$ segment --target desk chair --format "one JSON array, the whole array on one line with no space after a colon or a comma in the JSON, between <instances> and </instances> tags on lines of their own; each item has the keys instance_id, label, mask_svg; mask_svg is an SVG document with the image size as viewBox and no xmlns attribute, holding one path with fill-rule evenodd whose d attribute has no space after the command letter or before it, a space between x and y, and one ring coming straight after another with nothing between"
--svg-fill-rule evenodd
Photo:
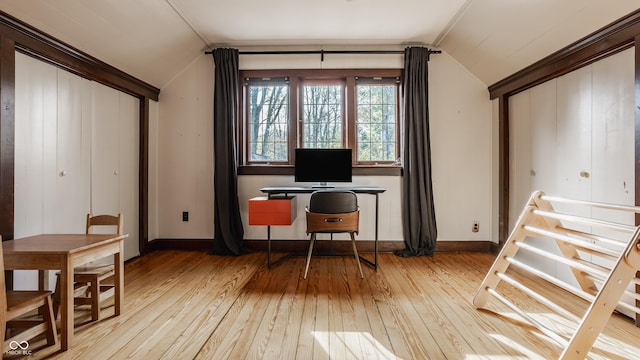
<instances>
[{"instance_id":1,"label":"desk chair","mask_svg":"<svg viewBox=\"0 0 640 360\"><path fill-rule=\"evenodd\" d=\"M95 266L89 265L84 265L74 269L74 305L91 305L91 317L92 321L100 320L101 307L101 303L115 294L114 284L104 284L105 280L114 276L115 272L113 264ZM116 216L108 215L99 215L93 216L87 213L86 224L86 233L89 234L98 226L115 228L115 233L119 235L123 234L123 217L121 213ZM54 305L56 317L58 313L60 302L59 292L60 288L59 273L58 276L54 298Z\"/></svg>"},{"instance_id":2,"label":"desk chair","mask_svg":"<svg viewBox=\"0 0 640 360\"><path fill-rule=\"evenodd\" d=\"M29 345L27 341L40 334L45 333L48 345L57 345L58 341L57 332L50 291L6 291L4 272L4 260L2 246L0 247L0 357L10 349L11 342L19 344L19 351L22 347L20 346ZM23 329L24 330L13 335L7 329ZM33 317L26 317L30 312Z\"/></svg>"},{"instance_id":3,"label":"desk chair","mask_svg":"<svg viewBox=\"0 0 640 360\"><path fill-rule=\"evenodd\" d=\"M359 210L357 202L357 197L354 192L345 190L324 190L312 192L309 205L306 209L307 234L311 234L310 241L304 276L304 280L307 278L310 262L317 233L349 233L351 238L354 253L360 273L360 277L364 278L356 245L355 236L359 230Z\"/></svg>"}]
</instances>

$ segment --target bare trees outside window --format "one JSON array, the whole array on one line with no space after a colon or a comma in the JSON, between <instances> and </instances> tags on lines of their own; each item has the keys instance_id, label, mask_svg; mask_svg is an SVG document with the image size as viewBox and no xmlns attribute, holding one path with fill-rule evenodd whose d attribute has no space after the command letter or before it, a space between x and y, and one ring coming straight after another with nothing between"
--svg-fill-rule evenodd
<instances>
[{"instance_id":1,"label":"bare trees outside window","mask_svg":"<svg viewBox=\"0 0 640 360\"><path fill-rule=\"evenodd\" d=\"M396 151L397 139L396 128L397 120L397 86L393 85L357 85L358 102L357 109L357 121L358 161L378 162L395 161L398 155Z\"/></svg>"},{"instance_id":2,"label":"bare trees outside window","mask_svg":"<svg viewBox=\"0 0 640 360\"><path fill-rule=\"evenodd\" d=\"M289 126L289 85L284 81L277 81L272 83L268 81L261 81L248 85L248 125L249 161L288 161Z\"/></svg>"},{"instance_id":3,"label":"bare trees outside window","mask_svg":"<svg viewBox=\"0 0 640 360\"><path fill-rule=\"evenodd\" d=\"M242 71L244 89L242 99L243 131L238 143L243 144L241 151L242 165L290 165L294 164L293 153L295 148L352 148L354 153L354 166L385 165L399 165L399 136L400 70L304 70Z\"/></svg>"},{"instance_id":4,"label":"bare trees outside window","mask_svg":"<svg viewBox=\"0 0 640 360\"><path fill-rule=\"evenodd\" d=\"M343 87L339 85L304 85L304 91L303 114L303 138L302 147L307 148L343 148L342 132L343 128L343 96L342 98Z\"/></svg>"}]
</instances>

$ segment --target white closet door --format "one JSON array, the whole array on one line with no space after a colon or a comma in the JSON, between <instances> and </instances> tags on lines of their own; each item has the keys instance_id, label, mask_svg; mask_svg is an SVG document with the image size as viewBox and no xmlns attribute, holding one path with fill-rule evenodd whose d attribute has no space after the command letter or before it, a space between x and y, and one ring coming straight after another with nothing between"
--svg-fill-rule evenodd
<instances>
[{"instance_id":1,"label":"white closet door","mask_svg":"<svg viewBox=\"0 0 640 360\"><path fill-rule=\"evenodd\" d=\"M509 150L510 171L509 222L509 228L512 229L529 197L531 192L530 176L531 162L530 127L531 129L530 110L530 91L526 90L509 98L510 119L509 128L510 135Z\"/></svg>"},{"instance_id":2,"label":"white closet door","mask_svg":"<svg viewBox=\"0 0 640 360\"><path fill-rule=\"evenodd\" d=\"M591 200L591 181L592 125L592 84L591 67L589 66L572 72L557 79L557 152L556 159L557 189L560 195L571 198L587 200Z\"/></svg>"},{"instance_id":3,"label":"white closet door","mask_svg":"<svg viewBox=\"0 0 640 360\"><path fill-rule=\"evenodd\" d=\"M593 64L593 126L592 197L594 201L601 201L629 205L634 205L634 185L635 181L634 158L634 105L635 101L634 80L634 50L630 49ZM626 219L622 218L613 220L622 220L626 223L633 224L633 216L628 214Z\"/></svg>"},{"instance_id":4,"label":"white closet door","mask_svg":"<svg viewBox=\"0 0 640 360\"><path fill-rule=\"evenodd\" d=\"M53 203L47 205L45 221L48 232L61 233L81 233L85 231L85 217L90 205L90 118L88 113L90 109L90 82L63 70L58 70L57 103L56 160L54 173L56 190L53 195Z\"/></svg>"},{"instance_id":5,"label":"white closet door","mask_svg":"<svg viewBox=\"0 0 640 360\"><path fill-rule=\"evenodd\" d=\"M119 173L119 95L118 91L100 84L92 82L92 122L91 181L91 213L96 214L117 214L120 210L119 183L118 177Z\"/></svg>"},{"instance_id":6,"label":"white closet door","mask_svg":"<svg viewBox=\"0 0 640 360\"><path fill-rule=\"evenodd\" d=\"M634 205L635 198L634 139L634 102L635 98L634 81L634 52L632 48L621 53L598 62L593 65L593 130L592 195L593 201L605 202L628 205ZM593 209L593 217L602 218L619 223L634 225L635 220L633 214ZM613 262L594 256L593 262L606 266L612 266ZM596 233L607 236L617 237L619 234L598 229ZM635 300L630 297L623 297L623 301L635 306ZM624 308L617 309L629 316L634 316L633 312ZM630 286L629 291L635 292L634 286Z\"/></svg>"},{"instance_id":7,"label":"white closet door","mask_svg":"<svg viewBox=\"0 0 640 360\"><path fill-rule=\"evenodd\" d=\"M556 89L557 84L555 79L544 83L530 90L530 119L531 123L530 130L530 168L529 172L531 191L541 190L550 195L557 195L556 184L556 153L557 135L556 100L557 96ZM550 274L556 274L558 263L549 259L539 256L531 256L529 264L539 269L543 269ZM535 242L535 246L558 255L560 251L553 239L545 238L528 240L528 242Z\"/></svg>"},{"instance_id":8,"label":"white closet door","mask_svg":"<svg viewBox=\"0 0 640 360\"><path fill-rule=\"evenodd\" d=\"M92 87L93 102L92 131L91 209L93 214L123 214L125 227L124 232L129 235L125 242L125 260L138 255L138 171L139 117L138 100L111 88L93 82Z\"/></svg>"},{"instance_id":9,"label":"white closet door","mask_svg":"<svg viewBox=\"0 0 640 360\"><path fill-rule=\"evenodd\" d=\"M591 200L592 146L592 84L591 65L557 78L557 153L556 160L557 190L559 196L575 199ZM576 286L578 285L569 265L557 264L556 277ZM586 217L591 217L590 209L585 209L579 215ZM564 206L556 204L556 208L561 212ZM588 232L592 230L586 225L582 230ZM590 255L585 255L586 259L590 260Z\"/></svg>"},{"instance_id":10,"label":"white closet door","mask_svg":"<svg viewBox=\"0 0 640 360\"><path fill-rule=\"evenodd\" d=\"M44 221L46 216L44 204L53 203L55 175L50 173L55 166L56 116L56 68L21 54L16 54L15 125L14 232L15 238L33 235L47 231ZM14 289L19 290L27 290L37 288L37 271L14 271Z\"/></svg>"},{"instance_id":11,"label":"white closet door","mask_svg":"<svg viewBox=\"0 0 640 360\"><path fill-rule=\"evenodd\" d=\"M128 259L139 255L139 224L138 220L139 208L139 134L139 100L127 94L119 93L120 114L119 149L119 172L120 211L126 216L124 228L124 232L129 235L125 243L125 258Z\"/></svg>"},{"instance_id":12,"label":"white closet door","mask_svg":"<svg viewBox=\"0 0 640 360\"><path fill-rule=\"evenodd\" d=\"M41 233L47 230L44 225L45 211L43 204L53 203L55 176L56 111L57 71L55 67L20 54L16 54L16 103L15 126L15 182L14 233L15 237L22 237Z\"/></svg>"}]
</instances>

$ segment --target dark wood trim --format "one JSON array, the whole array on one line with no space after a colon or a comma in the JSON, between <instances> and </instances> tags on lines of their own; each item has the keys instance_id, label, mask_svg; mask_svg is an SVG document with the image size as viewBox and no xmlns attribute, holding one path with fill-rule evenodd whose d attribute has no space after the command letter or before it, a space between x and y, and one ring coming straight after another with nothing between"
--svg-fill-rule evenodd
<instances>
[{"instance_id":1,"label":"dark wood trim","mask_svg":"<svg viewBox=\"0 0 640 360\"><path fill-rule=\"evenodd\" d=\"M355 149L352 152L352 164L357 164L357 152L358 146L357 142L356 115L356 109L357 93L355 76L349 76L344 80L346 80L343 88L343 92L345 108L343 113L344 117L343 137L345 138L345 143L347 148Z\"/></svg>"},{"instance_id":2,"label":"dark wood trim","mask_svg":"<svg viewBox=\"0 0 640 360\"><path fill-rule=\"evenodd\" d=\"M15 43L12 39L0 34L0 153L0 233L2 236L2 240L11 240L14 236L14 205L15 139Z\"/></svg>"},{"instance_id":3,"label":"dark wood trim","mask_svg":"<svg viewBox=\"0 0 640 360\"><path fill-rule=\"evenodd\" d=\"M553 78L560 76L626 49L634 46L636 35L640 34L640 9L639 9L556 52L512 75L494 84L489 86L490 98L494 99L504 95L508 96L535 86Z\"/></svg>"},{"instance_id":4,"label":"dark wood trim","mask_svg":"<svg viewBox=\"0 0 640 360\"><path fill-rule=\"evenodd\" d=\"M15 160L14 156L15 126L15 42L11 39L0 34L0 232L3 241L14 239L14 186ZM14 289L13 276L13 271L5 271L5 286L9 289Z\"/></svg>"},{"instance_id":5,"label":"dark wood trim","mask_svg":"<svg viewBox=\"0 0 640 360\"><path fill-rule=\"evenodd\" d=\"M501 95L499 99L499 133L498 137L499 145L498 155L499 159L499 187L498 192L499 214L498 235L499 245L502 246L506 241L509 231L509 193L510 183L509 165L510 157L509 150L510 146L509 131L509 103L508 99L505 95Z\"/></svg>"},{"instance_id":6,"label":"dark wood trim","mask_svg":"<svg viewBox=\"0 0 640 360\"><path fill-rule=\"evenodd\" d=\"M160 250L199 250L206 251L211 249L213 243L213 239L156 239L149 242L151 251ZM438 241L436 245L436 252L474 252L491 253L495 244L489 241ZM276 252L283 252L299 254L304 254L308 249L308 240L272 240L272 249ZM318 241L316 247L318 253L351 254L352 250L350 241L340 240L332 241ZM404 249L404 243L401 241L378 241L379 252L388 253ZM267 251L267 240L261 240L251 239L249 240L244 240L244 245L254 251ZM358 240L358 251L364 253L374 253L374 240Z\"/></svg>"},{"instance_id":7,"label":"dark wood trim","mask_svg":"<svg viewBox=\"0 0 640 360\"><path fill-rule=\"evenodd\" d=\"M635 175L635 205L640 207L640 34L637 34L635 38L635 101L634 118L635 122L634 139L635 159L634 157ZM636 326L640 327L640 314L636 314L635 319ZM640 226L640 214L635 214L635 224ZM640 294L640 285L636 285L636 293ZM640 308L640 300L636 300L636 306ZM640 272L637 272L636 277L640 278Z\"/></svg>"},{"instance_id":8,"label":"dark wood trim","mask_svg":"<svg viewBox=\"0 0 640 360\"><path fill-rule=\"evenodd\" d=\"M0 11L0 33L14 40L16 44L16 50L64 69L75 74L106 85L138 97L148 97L153 100L158 101L159 89L138 79L87 54L15 18L5 13Z\"/></svg>"},{"instance_id":9,"label":"dark wood trim","mask_svg":"<svg viewBox=\"0 0 640 360\"><path fill-rule=\"evenodd\" d=\"M238 175L287 175L294 176L294 166L290 165L284 165L280 166L268 165L263 166L257 165L248 165L244 166L240 166L238 170ZM354 166L352 169L352 174L356 176L402 176L402 167L396 166L388 166L382 165L380 166Z\"/></svg>"},{"instance_id":10,"label":"dark wood trim","mask_svg":"<svg viewBox=\"0 0 640 360\"><path fill-rule=\"evenodd\" d=\"M139 138L139 212L138 220L139 226L139 254L143 255L149 252L148 245L149 194L148 190L149 178L149 132L150 100L148 97L142 97L139 102L139 127L140 131Z\"/></svg>"},{"instance_id":11,"label":"dark wood trim","mask_svg":"<svg viewBox=\"0 0 640 360\"><path fill-rule=\"evenodd\" d=\"M148 245L148 163L149 151L148 146L149 100L158 100L160 90L117 69L59 40L44 33L5 13L0 10L0 105L0 183L0 232L6 240L14 238L14 173L15 151L15 52L18 51L46 62L77 75L113 88L138 98L140 102L139 199L139 248L142 254Z\"/></svg>"}]
</instances>

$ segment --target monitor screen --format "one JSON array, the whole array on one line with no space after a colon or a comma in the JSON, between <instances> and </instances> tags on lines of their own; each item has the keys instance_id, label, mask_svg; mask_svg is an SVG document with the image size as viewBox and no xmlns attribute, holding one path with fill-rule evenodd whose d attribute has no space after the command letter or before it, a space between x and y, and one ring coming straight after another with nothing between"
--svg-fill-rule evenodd
<instances>
[{"instance_id":1,"label":"monitor screen","mask_svg":"<svg viewBox=\"0 0 640 360\"><path fill-rule=\"evenodd\" d=\"M352 182L352 149L327 149L297 148L295 151L295 182L315 182L324 185L329 182Z\"/></svg>"}]
</instances>

